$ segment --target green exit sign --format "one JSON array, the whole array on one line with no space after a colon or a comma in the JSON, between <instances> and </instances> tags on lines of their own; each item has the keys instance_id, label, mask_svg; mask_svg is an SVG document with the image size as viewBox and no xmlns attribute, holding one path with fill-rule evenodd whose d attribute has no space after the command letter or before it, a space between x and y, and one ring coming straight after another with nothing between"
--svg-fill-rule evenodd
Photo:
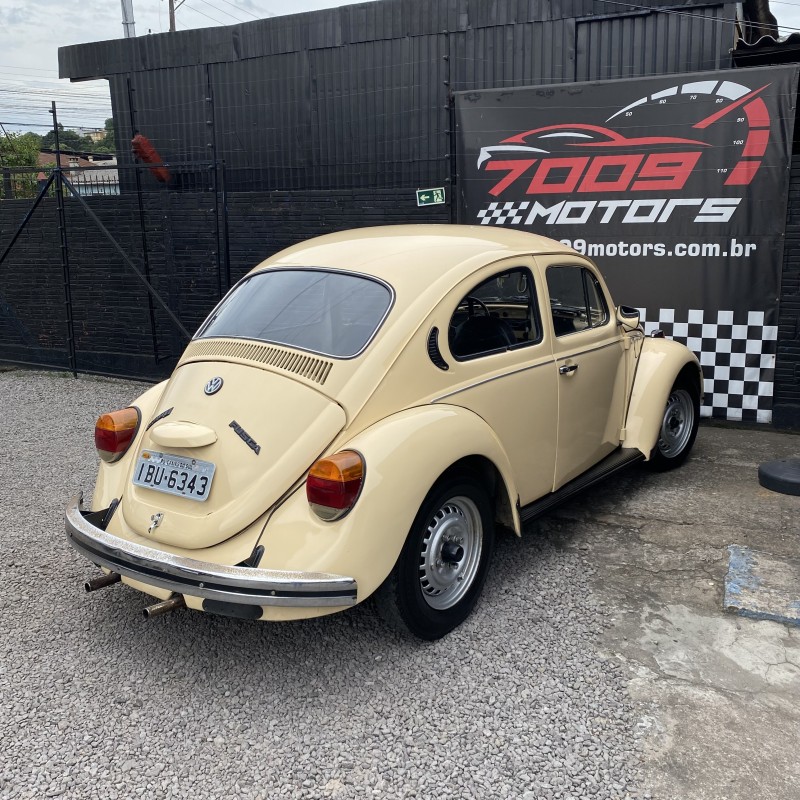
<instances>
[{"instance_id":1,"label":"green exit sign","mask_svg":"<svg viewBox=\"0 0 800 800\"><path fill-rule=\"evenodd\" d=\"M416 190L417 207L432 205L443 204L445 203L445 190L443 186L442 188L420 189Z\"/></svg>"}]
</instances>

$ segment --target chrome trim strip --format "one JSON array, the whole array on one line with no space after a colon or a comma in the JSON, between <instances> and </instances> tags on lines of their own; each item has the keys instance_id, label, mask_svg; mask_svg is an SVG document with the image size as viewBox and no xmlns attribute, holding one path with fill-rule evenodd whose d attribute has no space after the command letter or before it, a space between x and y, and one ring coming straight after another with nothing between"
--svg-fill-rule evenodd
<instances>
[{"instance_id":1,"label":"chrome trim strip","mask_svg":"<svg viewBox=\"0 0 800 800\"><path fill-rule=\"evenodd\" d=\"M436 403L452 397L469 390L493 381L551 364L555 365L562 360L573 358L592 352L609 347L620 344L622 337L621 337L610 342L598 345L576 353L570 353L567 355L553 355L551 360L543 361L539 363L512 370L504 373L480 380L443 395L437 397L431 400L432 403Z\"/></svg>"},{"instance_id":2,"label":"chrome trim strip","mask_svg":"<svg viewBox=\"0 0 800 800\"><path fill-rule=\"evenodd\" d=\"M548 360L532 365L526 366L476 381L453 391L435 398L430 401L436 403L482 385L504 378L534 369L544 366L555 364L555 358L548 355Z\"/></svg>"},{"instance_id":3,"label":"chrome trim strip","mask_svg":"<svg viewBox=\"0 0 800 800\"><path fill-rule=\"evenodd\" d=\"M161 550L131 542L100 529L86 517L92 514L82 508L82 493L72 498L67 507L65 517L66 534L71 545L91 562L143 583L182 594L249 605L297 607L337 607L354 605L357 600L357 582L351 577L325 573L272 570L216 564L180 556Z\"/></svg>"},{"instance_id":4,"label":"chrome trim strip","mask_svg":"<svg viewBox=\"0 0 800 800\"><path fill-rule=\"evenodd\" d=\"M609 347L620 344L623 340L621 336L610 342L593 346L577 352L571 352L563 354L555 354L555 359L557 362L565 359L574 358ZM577 334L583 331L576 331Z\"/></svg>"}]
</instances>

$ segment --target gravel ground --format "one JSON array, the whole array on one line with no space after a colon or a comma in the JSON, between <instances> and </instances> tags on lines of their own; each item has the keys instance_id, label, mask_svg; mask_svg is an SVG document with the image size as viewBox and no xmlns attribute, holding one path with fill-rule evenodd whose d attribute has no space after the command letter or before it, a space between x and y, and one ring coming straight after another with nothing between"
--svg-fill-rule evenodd
<instances>
[{"instance_id":1,"label":"gravel ground","mask_svg":"<svg viewBox=\"0 0 800 800\"><path fill-rule=\"evenodd\" d=\"M135 383L15 371L0 374L3 457L0 467L0 565L0 652L0 798L9 798L301 798L630 798L641 797L637 724L620 667L600 656L595 639L611 617L589 590L590 566L582 553L559 550L545 532L533 531L521 541L502 535L483 597L471 619L445 639L431 644L407 640L385 630L369 602L346 613L300 623L252 623L185 611L148 621L141 616L146 597L122 585L86 596L82 583L94 570L68 546L63 533L62 510L70 494L93 485L96 467L92 430L97 413L124 405L142 390Z\"/></svg>"}]
</instances>

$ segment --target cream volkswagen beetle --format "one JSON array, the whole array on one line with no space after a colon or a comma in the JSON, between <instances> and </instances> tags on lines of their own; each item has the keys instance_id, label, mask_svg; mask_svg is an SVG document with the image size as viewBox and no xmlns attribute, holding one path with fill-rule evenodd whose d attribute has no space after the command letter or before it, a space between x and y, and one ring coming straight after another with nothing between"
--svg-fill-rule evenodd
<instances>
[{"instance_id":1,"label":"cream volkswagen beetle","mask_svg":"<svg viewBox=\"0 0 800 800\"><path fill-rule=\"evenodd\" d=\"M260 264L231 290L196 333L169 380L146 391L128 408L100 416L94 434L101 461L90 511L76 495L66 510L67 539L104 572L85 585L89 591L120 581L161 600L145 610L147 616L182 607L248 619L291 620L339 612L375 594L382 617L424 639L440 638L464 620L477 600L489 568L497 525L522 533L523 523L626 465L644 459L657 470L675 467L685 459L696 436L703 379L696 356L678 342L643 335L636 309L614 306L595 264L555 241L525 233L479 227L423 225L370 228L324 236L285 250Z\"/></svg>"}]
</instances>

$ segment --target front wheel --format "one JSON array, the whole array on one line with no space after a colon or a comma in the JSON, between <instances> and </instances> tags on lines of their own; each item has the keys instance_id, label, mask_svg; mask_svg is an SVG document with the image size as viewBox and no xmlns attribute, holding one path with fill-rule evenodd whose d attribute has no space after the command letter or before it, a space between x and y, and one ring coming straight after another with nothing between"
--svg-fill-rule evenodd
<instances>
[{"instance_id":1,"label":"front wheel","mask_svg":"<svg viewBox=\"0 0 800 800\"><path fill-rule=\"evenodd\" d=\"M653 471L665 471L679 466L685 461L695 441L699 423L699 389L688 380L679 379L673 386L668 397L659 433L659 437L648 464Z\"/></svg>"},{"instance_id":2,"label":"front wheel","mask_svg":"<svg viewBox=\"0 0 800 800\"><path fill-rule=\"evenodd\" d=\"M442 637L466 619L478 598L487 574L494 546L494 522L490 500L483 486L471 476L462 475L444 479L435 485L420 508L396 565L376 595L379 611L385 620L394 626L404 628L421 639L434 640Z\"/></svg>"}]
</instances>

